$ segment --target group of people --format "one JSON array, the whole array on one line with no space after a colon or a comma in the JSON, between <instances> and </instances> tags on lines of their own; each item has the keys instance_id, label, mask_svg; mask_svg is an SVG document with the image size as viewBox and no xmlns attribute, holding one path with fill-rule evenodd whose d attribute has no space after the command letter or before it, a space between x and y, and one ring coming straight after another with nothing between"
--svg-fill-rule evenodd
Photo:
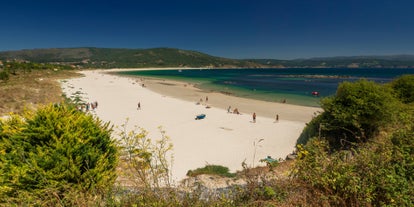
<instances>
[{"instance_id":1,"label":"group of people","mask_svg":"<svg viewBox=\"0 0 414 207\"><path fill-rule=\"evenodd\" d=\"M98 102L96 101L92 102L83 104L81 104L78 106L78 110L87 112L91 110L95 110L98 106Z\"/></svg>"},{"instance_id":2,"label":"group of people","mask_svg":"<svg viewBox=\"0 0 414 207\"><path fill-rule=\"evenodd\" d=\"M230 105L227 109L227 111L228 113L239 114L237 115L241 114L237 108L234 109L232 113L231 108L231 107ZM252 116L253 120L253 123L256 123L256 113L254 112ZM279 114L276 114L275 120L275 124L277 122L279 122Z\"/></svg>"},{"instance_id":3,"label":"group of people","mask_svg":"<svg viewBox=\"0 0 414 207\"><path fill-rule=\"evenodd\" d=\"M205 101L207 104L208 100L208 96L205 97ZM199 103L202 103L203 102L203 98L200 98Z\"/></svg>"},{"instance_id":4,"label":"group of people","mask_svg":"<svg viewBox=\"0 0 414 207\"><path fill-rule=\"evenodd\" d=\"M199 105L203 102L203 98L200 98L198 102L195 104ZM208 96L206 96L205 98L205 102L207 105L208 100ZM209 105L208 108L210 108Z\"/></svg>"},{"instance_id":5,"label":"group of people","mask_svg":"<svg viewBox=\"0 0 414 207\"><path fill-rule=\"evenodd\" d=\"M253 123L256 123L256 113L254 112L252 116L253 119ZM276 114L275 121L275 123L279 122L279 114Z\"/></svg>"},{"instance_id":6,"label":"group of people","mask_svg":"<svg viewBox=\"0 0 414 207\"><path fill-rule=\"evenodd\" d=\"M227 112L230 113L236 114L240 115L241 114L238 109L239 108L235 108L232 113L231 108L231 107L230 105L227 109Z\"/></svg>"}]
</instances>

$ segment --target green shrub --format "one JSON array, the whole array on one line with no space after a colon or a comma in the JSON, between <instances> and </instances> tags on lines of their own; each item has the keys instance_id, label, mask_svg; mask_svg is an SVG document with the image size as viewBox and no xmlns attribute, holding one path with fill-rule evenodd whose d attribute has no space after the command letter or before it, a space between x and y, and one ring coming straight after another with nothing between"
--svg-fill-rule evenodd
<instances>
[{"instance_id":1,"label":"green shrub","mask_svg":"<svg viewBox=\"0 0 414 207\"><path fill-rule=\"evenodd\" d=\"M331 154L329 150L329 145L324 139L311 139L305 147L298 145L298 157L293 174L297 178L306 183L316 192L322 192L323 197L327 199L332 206L412 206L414 195L414 160L412 156L414 152L414 130L401 129L390 135L377 137L371 141L362 145L357 149L337 151ZM313 195L322 200L322 195Z\"/></svg>"},{"instance_id":2,"label":"green shrub","mask_svg":"<svg viewBox=\"0 0 414 207\"><path fill-rule=\"evenodd\" d=\"M8 80L9 78L9 73L7 71L3 70L1 71L0 72L0 80Z\"/></svg>"},{"instance_id":3,"label":"green shrub","mask_svg":"<svg viewBox=\"0 0 414 207\"><path fill-rule=\"evenodd\" d=\"M223 166L217 165L206 165L206 166L202 168L198 168L194 170L190 170L187 172L187 176L191 176L194 177L198 175L203 174L217 175L227 177L235 177L235 174L229 172L229 168Z\"/></svg>"},{"instance_id":4,"label":"green shrub","mask_svg":"<svg viewBox=\"0 0 414 207\"><path fill-rule=\"evenodd\" d=\"M309 188L311 195L306 197L314 201L313 205L331 206L413 206L414 194L414 161L413 157L414 151L414 107L410 103L412 77L405 76L392 82L389 87L366 81L359 81L355 83L344 83L339 86L336 96L322 100L323 112L309 123L303 132L299 143L306 143L306 145L298 145L298 158L292 173L293 177L305 184L304 188ZM394 98L392 89L395 91L400 101Z\"/></svg>"},{"instance_id":5,"label":"green shrub","mask_svg":"<svg viewBox=\"0 0 414 207\"><path fill-rule=\"evenodd\" d=\"M378 134L381 129L394 122L396 112L400 107L390 88L370 81L362 80L353 83L349 82L345 82L339 85L335 96L326 98L321 101L323 112L311 121L303 131L297 143L306 143L309 138L316 137L324 137L328 142L332 150L343 149L348 149L358 143L363 143Z\"/></svg>"},{"instance_id":6,"label":"green shrub","mask_svg":"<svg viewBox=\"0 0 414 207\"><path fill-rule=\"evenodd\" d=\"M316 136L320 137L322 130L323 129L321 124L325 119L323 116L323 112L322 114L320 113L321 114L316 114L316 116L308 123L306 125L302 132L297 140L296 144L299 145L304 145L312 138Z\"/></svg>"},{"instance_id":7,"label":"green shrub","mask_svg":"<svg viewBox=\"0 0 414 207\"><path fill-rule=\"evenodd\" d=\"M116 178L115 169L118 161L116 145L110 136L112 131L108 123L104 123L90 115L85 114L67 105L49 105L34 112L25 113L22 117L15 115L8 119L0 121L1 170L0 181L0 203L15 199L33 204L38 198L46 200L54 199L58 201L65 201L65 195L75 192L94 193L104 192L111 187Z\"/></svg>"},{"instance_id":8,"label":"green shrub","mask_svg":"<svg viewBox=\"0 0 414 207\"><path fill-rule=\"evenodd\" d=\"M406 104L414 102L414 75L404 75L392 81L390 85L395 92L396 97L402 102Z\"/></svg>"}]
</instances>

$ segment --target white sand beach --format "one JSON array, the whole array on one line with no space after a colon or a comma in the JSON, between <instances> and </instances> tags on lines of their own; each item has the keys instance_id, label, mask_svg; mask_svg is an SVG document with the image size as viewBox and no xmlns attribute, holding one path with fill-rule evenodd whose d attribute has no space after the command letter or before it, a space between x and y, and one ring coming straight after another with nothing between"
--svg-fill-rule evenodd
<instances>
[{"instance_id":1,"label":"white sand beach","mask_svg":"<svg viewBox=\"0 0 414 207\"><path fill-rule=\"evenodd\" d=\"M258 161L268 156L275 158L284 158L294 150L295 143L306 123L310 121L315 112L320 108L306 107L239 98L218 93L210 93L201 91L188 84L172 81L123 77L105 73L101 70L81 71L86 76L62 81L62 90L68 97L78 91L83 93L84 100L90 102L96 101L100 104L94 112L99 118L116 126L123 125L128 118L128 126L131 130L135 125L143 128L149 132L149 137L155 140L161 137L158 127L162 127L170 138L173 145L173 159L172 174L175 182L185 178L188 170L192 170L210 164L226 166L233 172L242 169L242 161L246 162L248 166L265 165ZM239 109L241 115L226 112L228 106ZM196 114L206 114L205 119L195 120ZM254 111L257 115L256 123L253 123L252 115ZM275 114L279 114L279 122L275 121ZM195 104L200 98L204 101L199 104ZM139 101L141 109L136 109Z\"/></svg>"}]
</instances>

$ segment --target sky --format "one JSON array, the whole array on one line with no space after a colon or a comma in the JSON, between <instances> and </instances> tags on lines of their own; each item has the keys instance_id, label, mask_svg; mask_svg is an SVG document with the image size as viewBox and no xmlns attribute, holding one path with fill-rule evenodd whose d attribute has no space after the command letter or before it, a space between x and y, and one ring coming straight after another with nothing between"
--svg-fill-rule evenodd
<instances>
[{"instance_id":1,"label":"sky","mask_svg":"<svg viewBox=\"0 0 414 207\"><path fill-rule=\"evenodd\" d=\"M0 51L43 48L95 47L112 48L136 48L140 49L164 47L192 50L227 58L262 58L285 59L342 56L414 54L414 0L237 0L145 0L115 0L111 1L85 0L4 0L0 8Z\"/></svg>"}]
</instances>

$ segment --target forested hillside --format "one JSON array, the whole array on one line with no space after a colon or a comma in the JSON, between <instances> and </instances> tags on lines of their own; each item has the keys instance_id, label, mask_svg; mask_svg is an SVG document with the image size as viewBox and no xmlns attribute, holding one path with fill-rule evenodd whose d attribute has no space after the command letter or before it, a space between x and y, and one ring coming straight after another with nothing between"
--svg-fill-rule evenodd
<instances>
[{"instance_id":1,"label":"forested hillside","mask_svg":"<svg viewBox=\"0 0 414 207\"><path fill-rule=\"evenodd\" d=\"M226 67L230 68L235 67L261 67L260 64L243 60L238 60L211 56L209 55L194 51L184 50L169 48L139 49L124 49L102 48L64 48L62 49L41 49L16 51L0 52L0 60L23 60L44 63L56 63L70 65L80 68L131 68L154 67L210 67L215 68Z\"/></svg>"},{"instance_id":2,"label":"forested hillside","mask_svg":"<svg viewBox=\"0 0 414 207\"><path fill-rule=\"evenodd\" d=\"M368 56L330 57L286 60L272 59L235 59L219 57L214 56L195 51L169 48L133 49L111 48L96 48L86 47L84 48L63 48L37 49L0 52L0 60L4 61L11 60L28 61L42 63L51 63L68 65L79 68L133 68L156 67L184 67L227 68L323 68L405 68L414 67L414 55Z\"/></svg>"}]
</instances>

